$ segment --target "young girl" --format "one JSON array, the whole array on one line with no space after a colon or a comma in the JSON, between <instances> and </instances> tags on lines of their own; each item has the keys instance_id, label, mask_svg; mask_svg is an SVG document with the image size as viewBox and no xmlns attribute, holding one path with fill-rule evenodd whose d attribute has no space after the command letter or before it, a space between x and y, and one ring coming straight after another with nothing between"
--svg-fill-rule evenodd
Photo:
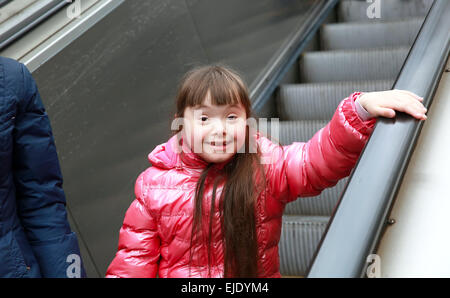
<instances>
[{"instance_id":1,"label":"young girl","mask_svg":"<svg viewBox=\"0 0 450 298\"><path fill-rule=\"evenodd\" d=\"M320 194L323 189L336 185L338 180L349 175L372 131L378 116L393 118L396 110L408 113L419 119L426 119L422 98L408 91L398 90L365 93L355 92L341 101L331 121L307 142L295 142L290 145L281 146L247 125L253 117L247 87L236 72L220 65L198 67L188 72L182 80L178 90L176 120L172 123L180 127L167 142L157 146L148 156L152 165L137 178L135 189L136 198L127 211L120 233L118 251L107 271L106 277L195 277L280 277L278 247L281 232L282 216L286 203L294 201L300 196L312 196Z\"/></svg>"}]
</instances>

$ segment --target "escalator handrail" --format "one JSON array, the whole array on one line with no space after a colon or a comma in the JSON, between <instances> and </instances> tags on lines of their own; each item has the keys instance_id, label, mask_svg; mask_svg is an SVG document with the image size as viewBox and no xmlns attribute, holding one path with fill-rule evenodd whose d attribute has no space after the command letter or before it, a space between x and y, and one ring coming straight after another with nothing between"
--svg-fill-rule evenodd
<instances>
[{"instance_id":1,"label":"escalator handrail","mask_svg":"<svg viewBox=\"0 0 450 298\"><path fill-rule=\"evenodd\" d=\"M368 263L372 261L381 237L388 223L388 217L424 123L402 112L396 112L396 118L379 118L371 135L350 177L317 250L306 277L365 277ZM408 90L424 98L423 104L429 110L449 54L450 42L449 30L450 26L450 2L446 0L435 0L429 11L418 35L395 82L393 89Z\"/></svg>"},{"instance_id":2,"label":"escalator handrail","mask_svg":"<svg viewBox=\"0 0 450 298\"><path fill-rule=\"evenodd\" d=\"M299 28L288 38L286 43L274 54L272 58L260 74L249 87L253 110L257 115L270 98L275 89L280 83L282 79L290 68L297 60L304 49L320 27L323 22L339 1L340 0L320 0L315 6L307 19L301 23Z\"/></svg>"}]
</instances>

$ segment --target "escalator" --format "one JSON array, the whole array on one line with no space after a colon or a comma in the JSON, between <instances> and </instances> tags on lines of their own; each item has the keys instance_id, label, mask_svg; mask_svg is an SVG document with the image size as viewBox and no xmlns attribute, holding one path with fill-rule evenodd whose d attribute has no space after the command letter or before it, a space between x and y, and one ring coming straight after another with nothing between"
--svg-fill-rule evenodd
<instances>
[{"instance_id":1,"label":"escalator","mask_svg":"<svg viewBox=\"0 0 450 298\"><path fill-rule=\"evenodd\" d=\"M298 61L298 81L279 85L275 99L277 116L280 120L280 142L285 145L294 142L306 142L321 128L329 122L339 102L354 91L372 92L391 89L398 75L433 1L427 0L401 1L383 1L379 8L380 18L370 19L368 11L370 3L363 1L345 0L339 2L312 40L308 50L302 53ZM284 277L305 275L339 198L348 180L348 177L341 180L333 187L324 190L319 196L299 199L287 205L284 213L282 234L279 246L280 262L280 272Z\"/></svg>"},{"instance_id":2,"label":"escalator","mask_svg":"<svg viewBox=\"0 0 450 298\"><path fill-rule=\"evenodd\" d=\"M428 108L431 121L419 121L406 113L398 112L394 118L380 117L353 171L317 249L307 275L308 278L325 277L449 277L448 266L450 262L445 249L448 245L445 235L448 229L448 224L442 214L448 211L447 171L448 159L447 153L442 151L447 141L447 127L445 117L448 113L448 106L445 102L450 95L448 91L449 76L448 59L450 52L450 2L443 0L435 0L432 5L392 89L408 90L424 98L423 105Z\"/></svg>"}]
</instances>

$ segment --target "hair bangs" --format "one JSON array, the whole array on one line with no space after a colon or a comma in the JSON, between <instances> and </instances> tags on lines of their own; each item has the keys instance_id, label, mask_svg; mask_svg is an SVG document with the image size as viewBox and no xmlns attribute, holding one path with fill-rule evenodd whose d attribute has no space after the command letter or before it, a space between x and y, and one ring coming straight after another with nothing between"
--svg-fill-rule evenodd
<instances>
[{"instance_id":1,"label":"hair bangs","mask_svg":"<svg viewBox=\"0 0 450 298\"><path fill-rule=\"evenodd\" d=\"M239 95L243 93L238 91L240 87L237 81L232 78L228 77L224 72L216 71L218 72L213 72L210 78L210 84L209 93L210 99L212 104L217 105L229 105L238 104L242 103L242 99Z\"/></svg>"},{"instance_id":2,"label":"hair bangs","mask_svg":"<svg viewBox=\"0 0 450 298\"><path fill-rule=\"evenodd\" d=\"M243 99L247 96L247 92L243 84L238 81L238 79L218 68L210 68L192 75L185 82L183 87L184 107L192 107L200 105L204 103L208 96L210 97L211 104L216 105L225 105L244 104Z\"/></svg>"}]
</instances>

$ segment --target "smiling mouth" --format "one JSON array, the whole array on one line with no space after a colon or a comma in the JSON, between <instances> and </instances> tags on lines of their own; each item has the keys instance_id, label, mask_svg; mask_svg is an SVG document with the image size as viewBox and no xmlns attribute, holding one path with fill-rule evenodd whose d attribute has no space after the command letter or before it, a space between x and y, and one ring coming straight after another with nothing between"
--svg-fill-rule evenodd
<instances>
[{"instance_id":1,"label":"smiling mouth","mask_svg":"<svg viewBox=\"0 0 450 298\"><path fill-rule=\"evenodd\" d=\"M226 147L232 143L231 141L229 142L209 142L208 144L213 147L222 148Z\"/></svg>"}]
</instances>

